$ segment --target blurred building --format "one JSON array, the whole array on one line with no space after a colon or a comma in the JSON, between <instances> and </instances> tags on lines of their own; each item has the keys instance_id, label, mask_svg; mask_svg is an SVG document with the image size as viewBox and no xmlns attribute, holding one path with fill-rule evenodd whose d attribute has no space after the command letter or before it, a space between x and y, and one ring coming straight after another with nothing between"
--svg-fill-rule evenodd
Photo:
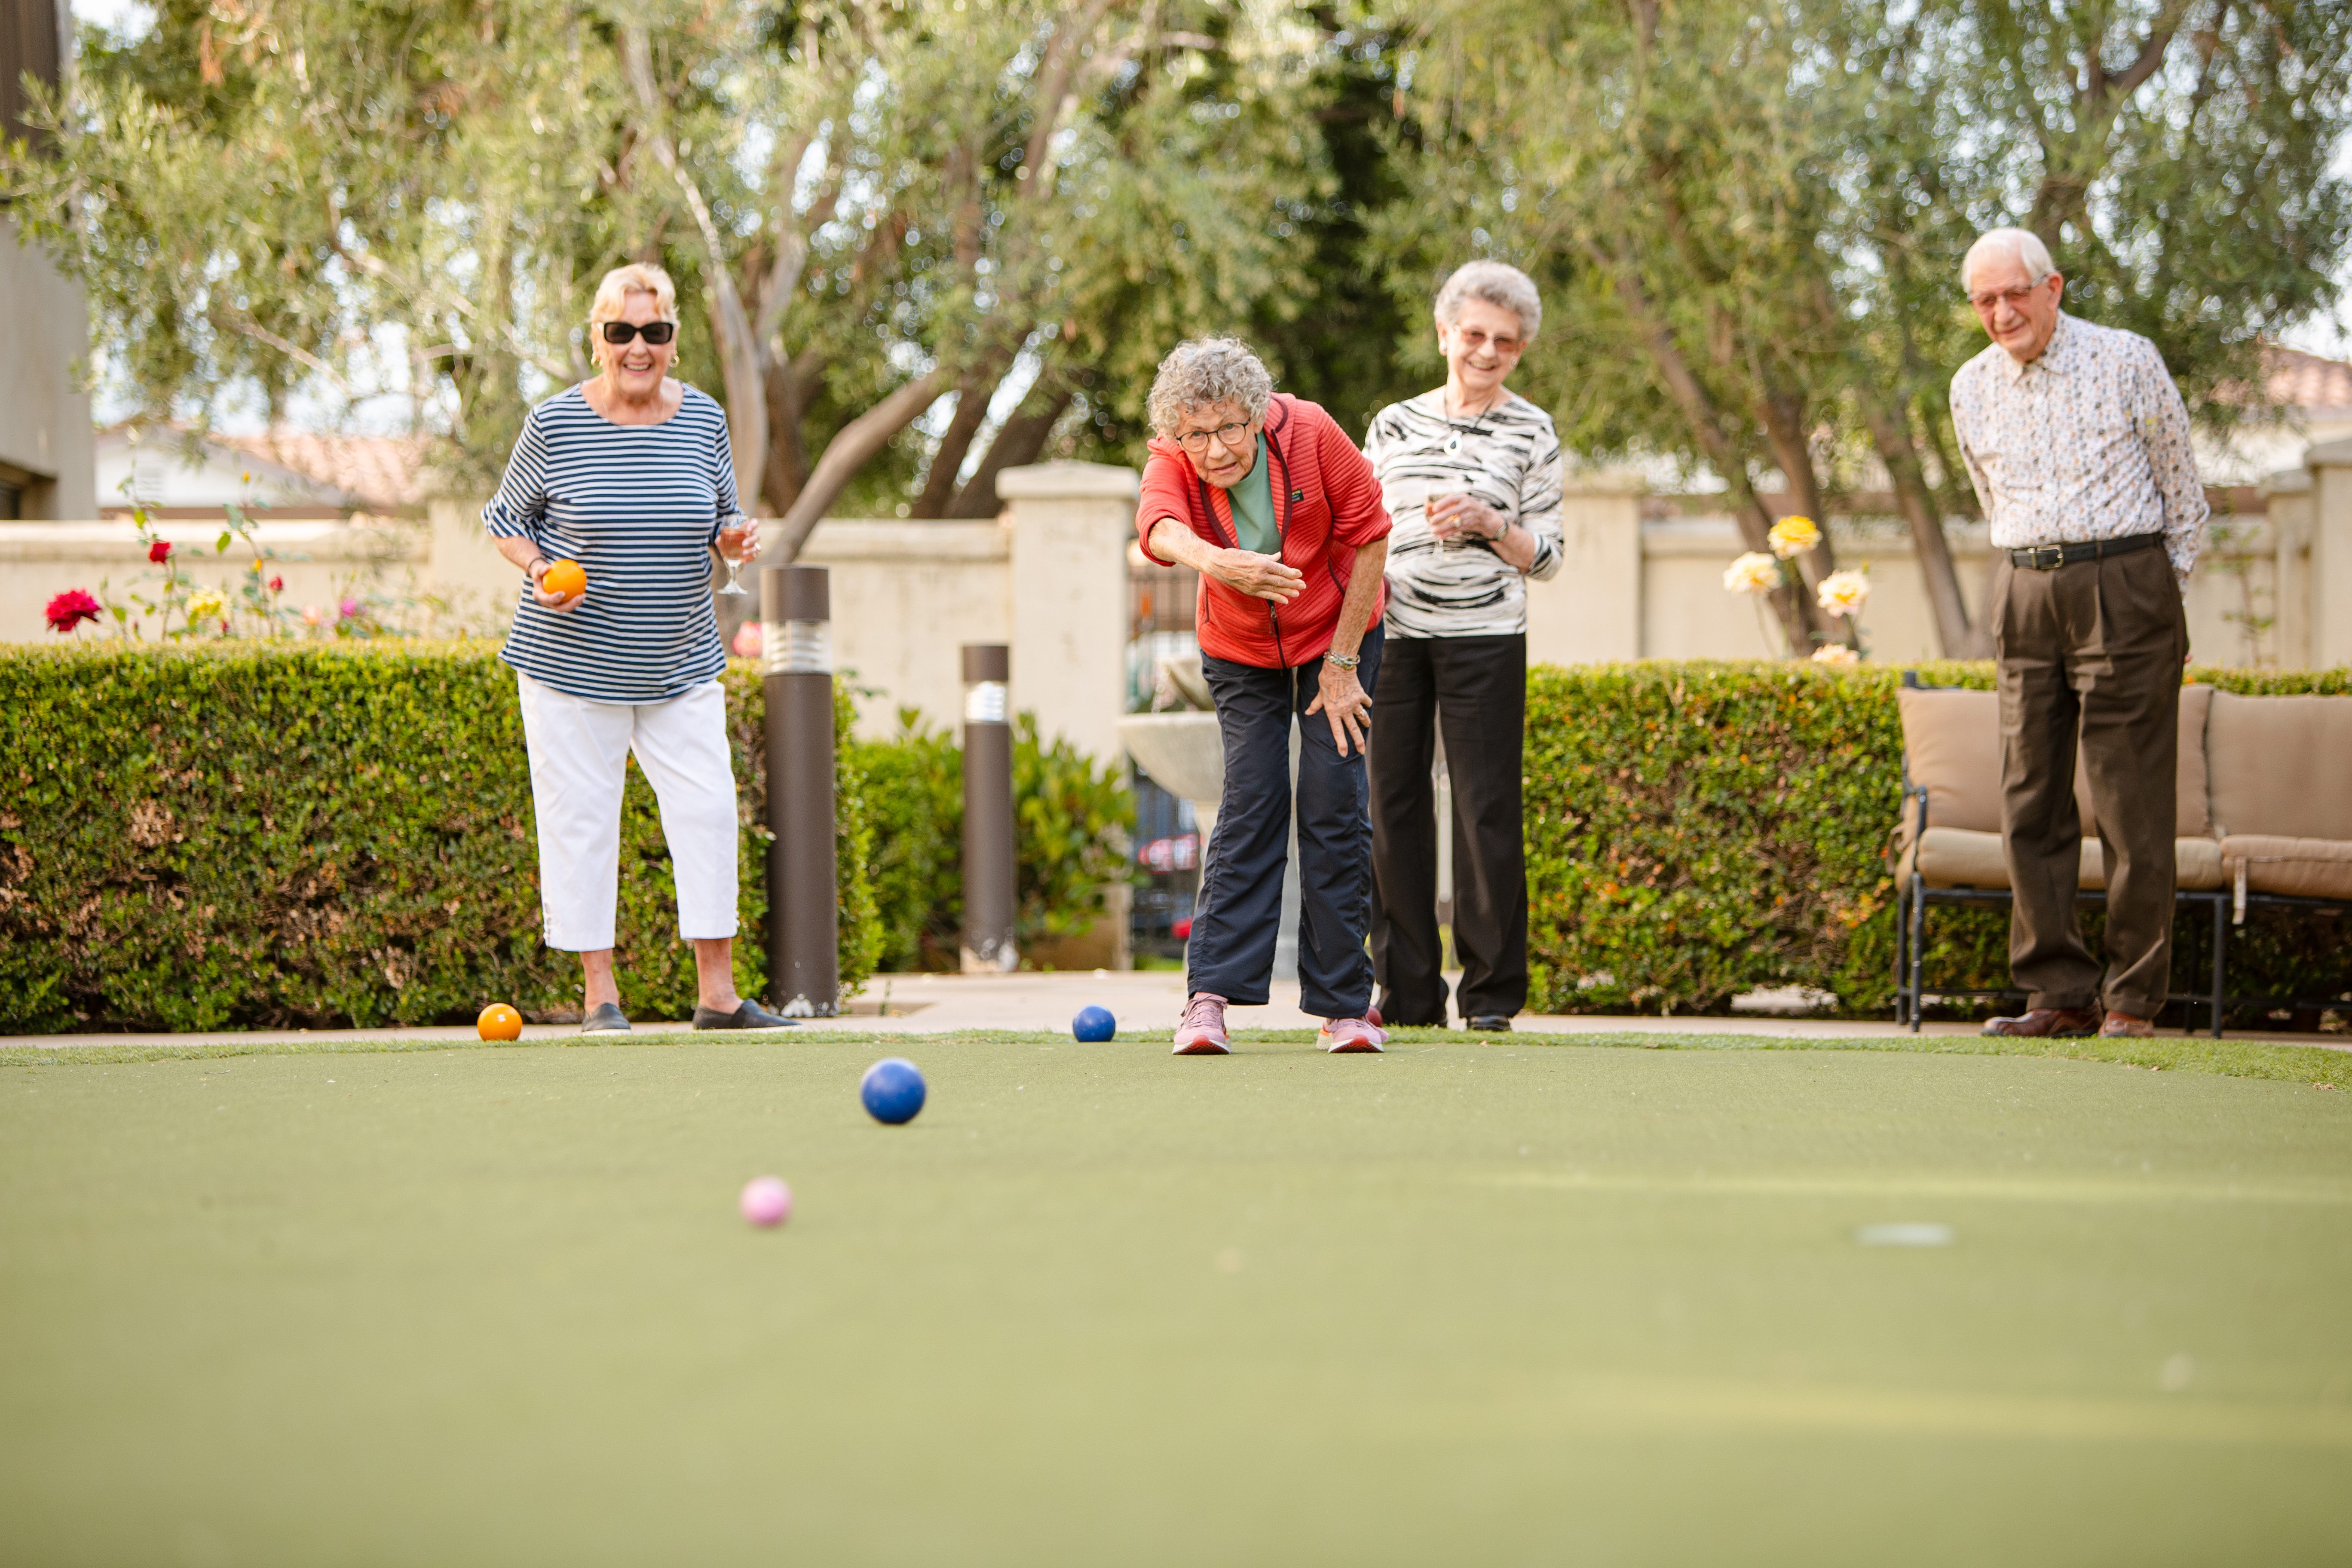
<instances>
[{"instance_id":1,"label":"blurred building","mask_svg":"<svg viewBox=\"0 0 2352 1568\"><path fill-rule=\"evenodd\" d=\"M215 521L234 503L255 515L283 521L423 516L425 443L415 438L327 434L286 428L249 435L194 434L184 426L117 426L96 436L97 516L120 520L142 506L152 521Z\"/></svg>"},{"instance_id":2,"label":"blurred building","mask_svg":"<svg viewBox=\"0 0 2352 1568\"><path fill-rule=\"evenodd\" d=\"M78 367L88 353L88 315L82 293L40 252L21 243L13 217L0 217L0 302L5 302L6 321L0 328L0 522L23 519L87 519L95 513L90 402L78 382ZM27 76L55 88L68 68L72 34L66 0L0 0L0 138L29 137L22 80Z\"/></svg>"}]
</instances>

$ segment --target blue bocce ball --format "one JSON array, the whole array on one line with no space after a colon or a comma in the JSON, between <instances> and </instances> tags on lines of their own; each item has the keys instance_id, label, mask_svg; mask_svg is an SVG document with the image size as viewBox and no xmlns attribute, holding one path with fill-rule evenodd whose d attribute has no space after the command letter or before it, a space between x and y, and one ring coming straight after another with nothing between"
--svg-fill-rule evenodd
<instances>
[{"instance_id":1,"label":"blue bocce ball","mask_svg":"<svg viewBox=\"0 0 2352 1568\"><path fill-rule=\"evenodd\" d=\"M926 1100L926 1082L918 1068L905 1058L892 1058L877 1062L866 1072L861 1084L861 1099L866 1110L878 1121L895 1126L909 1121L920 1111Z\"/></svg>"}]
</instances>

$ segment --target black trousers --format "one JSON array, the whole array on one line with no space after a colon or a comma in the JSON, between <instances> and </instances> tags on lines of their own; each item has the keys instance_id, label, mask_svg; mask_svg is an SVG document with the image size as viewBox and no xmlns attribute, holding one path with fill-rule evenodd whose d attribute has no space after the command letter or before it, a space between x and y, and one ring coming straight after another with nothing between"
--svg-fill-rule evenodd
<instances>
[{"instance_id":1,"label":"black trousers","mask_svg":"<svg viewBox=\"0 0 2352 1568\"><path fill-rule=\"evenodd\" d=\"M1522 823L1522 773L1527 674L1526 637L1511 636L1392 639L1386 650L1387 668L1376 697L1370 773L1373 803L1374 900L1370 947L1384 1022L1408 1026L1444 1024L1446 994L1437 921L1437 847L1433 780L1433 736L1442 728L1453 796L1454 933L1464 973L1457 1005L1463 1017L1515 1016L1526 1005L1528 982L1528 907Z\"/></svg>"},{"instance_id":2,"label":"black trousers","mask_svg":"<svg viewBox=\"0 0 2352 1568\"><path fill-rule=\"evenodd\" d=\"M1299 974L1303 1012L1326 1018L1360 1017L1371 1001L1372 972L1365 949L1371 881L1365 757L1360 749L1339 757L1327 716L1306 712L1318 693L1321 659L1293 668L1265 668L1204 656L1202 668L1215 703L1223 752L1223 784L1187 952L1188 993L1217 994L1238 1005L1261 1005L1268 1002L1294 805L1288 745L1295 715L1302 736L1296 800L1300 868ZM1379 691L1385 634L1375 625L1361 641L1358 680L1370 694Z\"/></svg>"}]
</instances>

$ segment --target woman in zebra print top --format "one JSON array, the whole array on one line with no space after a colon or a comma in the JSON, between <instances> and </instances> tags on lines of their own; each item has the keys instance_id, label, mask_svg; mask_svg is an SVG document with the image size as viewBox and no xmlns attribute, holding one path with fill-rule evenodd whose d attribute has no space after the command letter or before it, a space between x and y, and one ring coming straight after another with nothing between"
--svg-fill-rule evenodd
<instances>
[{"instance_id":1,"label":"woman in zebra print top","mask_svg":"<svg viewBox=\"0 0 2352 1568\"><path fill-rule=\"evenodd\" d=\"M1386 665L1375 699L1370 767L1373 807L1375 903L1370 942L1386 1023L1444 1026L1448 992L1440 973L1433 790L1434 736L1441 731L1454 803L1454 934L1465 972L1456 1005L1470 1028L1506 1030L1527 999L1527 903L1521 826L1528 577L1550 578L1561 563L1559 449L1550 416L1503 385L1540 324L1540 297L1526 274L1500 262L1471 262L1449 277L1434 301L1435 326L1449 371L1445 386L1385 408L1372 421L1366 447L1394 526L1387 565Z\"/></svg>"}]
</instances>

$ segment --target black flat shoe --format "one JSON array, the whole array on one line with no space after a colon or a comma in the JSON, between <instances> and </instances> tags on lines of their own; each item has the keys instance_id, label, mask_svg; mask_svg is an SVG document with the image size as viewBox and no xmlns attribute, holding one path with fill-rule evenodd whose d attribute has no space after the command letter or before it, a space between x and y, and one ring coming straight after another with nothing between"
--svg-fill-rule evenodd
<instances>
[{"instance_id":1,"label":"black flat shoe","mask_svg":"<svg viewBox=\"0 0 2352 1568\"><path fill-rule=\"evenodd\" d=\"M599 1004L590 1011L583 1022L580 1031L583 1035L631 1032L632 1026L617 1004Z\"/></svg>"},{"instance_id":2,"label":"black flat shoe","mask_svg":"<svg viewBox=\"0 0 2352 1568\"><path fill-rule=\"evenodd\" d=\"M1513 1028L1512 1021L1508 1016L1489 1015L1473 1016L1465 1021L1465 1027L1469 1030L1479 1032L1511 1032Z\"/></svg>"},{"instance_id":3,"label":"black flat shoe","mask_svg":"<svg viewBox=\"0 0 2352 1568\"><path fill-rule=\"evenodd\" d=\"M771 1030L798 1027L797 1021L768 1011L754 1001L744 999L733 1012L724 1012L698 1005L693 1016L692 1026L695 1030Z\"/></svg>"}]
</instances>

